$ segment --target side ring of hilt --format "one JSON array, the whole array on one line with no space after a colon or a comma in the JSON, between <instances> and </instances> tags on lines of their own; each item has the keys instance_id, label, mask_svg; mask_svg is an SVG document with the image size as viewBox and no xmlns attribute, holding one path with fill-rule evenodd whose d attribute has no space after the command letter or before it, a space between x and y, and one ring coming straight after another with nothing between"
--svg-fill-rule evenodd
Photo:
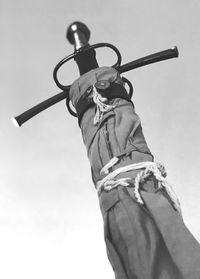
<instances>
[{"instance_id":1,"label":"side ring of hilt","mask_svg":"<svg viewBox=\"0 0 200 279\"><path fill-rule=\"evenodd\" d=\"M61 67L62 66L67 62L72 59L75 59L83 53L100 48L105 47L109 48L113 50L117 56L117 62L113 65L110 67L115 68L116 68L120 67L122 59L121 55L118 49L114 45L107 43L96 43L98 44L90 45L83 47L79 50L72 54L71 54L60 61L55 67L53 73L53 77L56 84L60 89L65 90L70 85L64 85L59 82L58 77L58 72Z\"/></svg>"}]
</instances>

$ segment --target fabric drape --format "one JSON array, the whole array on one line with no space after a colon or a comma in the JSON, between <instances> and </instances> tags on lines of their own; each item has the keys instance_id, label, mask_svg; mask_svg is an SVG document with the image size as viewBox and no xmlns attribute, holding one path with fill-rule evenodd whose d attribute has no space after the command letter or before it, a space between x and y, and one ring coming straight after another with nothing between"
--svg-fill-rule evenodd
<instances>
[{"instance_id":1,"label":"fabric drape","mask_svg":"<svg viewBox=\"0 0 200 279\"><path fill-rule=\"evenodd\" d=\"M127 177L131 178L130 186L126 187L122 186L117 187L108 192L103 191L99 193L99 201L104 223L104 233L107 252L109 260L113 268L116 279L200 279L200 245L187 228L184 223L183 219L174 206L169 197L163 189L157 190L157 180L152 176L141 185L140 193L145 205L138 204L134 195L134 180L139 170L135 170L127 173L121 173L117 178L123 178ZM105 113L99 124L94 125L94 119L96 111L94 106L89 108L84 114L80 124L83 140L87 150L87 154L91 165L92 178L95 186L99 180L104 178L105 174L101 172L102 168L114 157L120 158L119 162L109 170L111 172L116 169L130 164L154 160L144 137L140 119L136 113L133 104L126 100L119 98L110 101L113 109ZM94 85L97 81L106 80L124 85L118 72L112 68L106 67L102 67L91 71L83 75L72 84L70 91L70 98L75 108L79 99L89 87Z\"/></svg>"}]
</instances>

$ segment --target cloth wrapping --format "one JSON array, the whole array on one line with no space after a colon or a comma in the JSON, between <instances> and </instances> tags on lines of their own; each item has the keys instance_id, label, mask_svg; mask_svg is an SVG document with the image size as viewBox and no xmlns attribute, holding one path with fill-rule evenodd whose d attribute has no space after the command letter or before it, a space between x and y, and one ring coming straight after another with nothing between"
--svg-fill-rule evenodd
<instances>
[{"instance_id":1,"label":"cloth wrapping","mask_svg":"<svg viewBox=\"0 0 200 279\"><path fill-rule=\"evenodd\" d=\"M100 206L104 222L104 234L108 257L113 268L116 279L200 279L200 247L198 242L192 235L185 225L182 218L173 205L169 197L163 189L157 189L157 180L152 176L141 185L140 193L145 205L138 204L134 195L134 179L140 170L134 170L127 173L120 173L117 178L131 178L130 187L119 186L108 192L102 191L98 194ZM91 165L92 178L95 185L107 175L100 171L115 156L121 159L108 171L111 172L120 167L136 163L154 160L145 140L142 129L140 119L136 113L133 104L126 100L119 98L110 101L114 108L108 112L104 113L102 120L96 125L94 125L94 119L96 111L95 106L89 108L84 114L81 120L80 124L83 140L87 150L87 154ZM106 80L124 85L119 73L115 69L108 67L103 67L92 70L83 75L72 84L70 91L70 98L74 107L76 107L78 100L86 91L89 87L94 85L97 81Z\"/></svg>"}]
</instances>

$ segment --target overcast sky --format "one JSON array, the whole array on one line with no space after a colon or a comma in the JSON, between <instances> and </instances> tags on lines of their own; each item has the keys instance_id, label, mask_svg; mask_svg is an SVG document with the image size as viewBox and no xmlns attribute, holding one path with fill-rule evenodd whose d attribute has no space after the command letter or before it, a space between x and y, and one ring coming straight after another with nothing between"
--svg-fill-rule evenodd
<instances>
[{"instance_id":1,"label":"overcast sky","mask_svg":"<svg viewBox=\"0 0 200 279\"><path fill-rule=\"evenodd\" d=\"M168 179L180 198L185 222L195 237L200 241L200 133L199 129L200 117L200 54L199 50L200 40L200 0L170 0L134 0L79 0L73 1L65 0L0 0L1 55L0 66L1 75L0 90L1 97L0 110L0 258L1 265L0 274L1 279L40 279L69 278L106 279L115 278L107 258L103 235L103 225L97 197L90 175L90 167L77 122L67 111L64 101L41 113L17 129L12 125L10 118L19 114L36 104L60 92L54 83L52 73L55 65L63 58L73 52L73 48L67 41L65 37L67 26L76 20L84 22L91 31L90 43L108 42L118 47L122 55L124 63L158 51L170 48L177 44L180 55L178 59L173 59L144 67L124 74L133 83L134 89L133 101L141 118L146 139L155 159L164 163L168 172ZM60 77L65 84L71 84L78 75L76 64L72 62L61 70ZM113 65L116 57L107 49L96 52L101 66Z\"/></svg>"}]
</instances>

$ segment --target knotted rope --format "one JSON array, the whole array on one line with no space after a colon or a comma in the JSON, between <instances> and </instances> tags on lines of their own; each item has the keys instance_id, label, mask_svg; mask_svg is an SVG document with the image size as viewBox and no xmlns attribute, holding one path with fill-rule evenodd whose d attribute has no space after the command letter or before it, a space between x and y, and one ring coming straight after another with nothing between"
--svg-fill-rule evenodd
<instances>
[{"instance_id":1,"label":"knotted rope","mask_svg":"<svg viewBox=\"0 0 200 279\"><path fill-rule=\"evenodd\" d=\"M117 169L110 173L104 178L102 180L98 181L96 187L98 192L105 191L109 191L119 186L124 186L126 187L131 186L130 183L131 178L128 177L115 180L116 176L121 173L128 172L132 170L137 170L142 169L137 175L134 182L134 194L137 202L143 205L144 203L140 194L140 185L149 177L153 175L158 181L158 189L165 189L166 193L167 193L178 212L181 214L181 210L180 203L174 191L170 185L166 180L167 174L163 165L159 163L151 162L142 162L128 165ZM108 173L108 168L110 168L118 162L115 156L102 170L101 172Z\"/></svg>"},{"instance_id":2,"label":"knotted rope","mask_svg":"<svg viewBox=\"0 0 200 279\"><path fill-rule=\"evenodd\" d=\"M113 109L115 106L113 105L109 105L105 103L108 99L100 94L98 92L95 86L93 84L93 100L96 105L96 113L94 119L94 125L96 125L102 120L104 113L109 111Z\"/></svg>"}]
</instances>

